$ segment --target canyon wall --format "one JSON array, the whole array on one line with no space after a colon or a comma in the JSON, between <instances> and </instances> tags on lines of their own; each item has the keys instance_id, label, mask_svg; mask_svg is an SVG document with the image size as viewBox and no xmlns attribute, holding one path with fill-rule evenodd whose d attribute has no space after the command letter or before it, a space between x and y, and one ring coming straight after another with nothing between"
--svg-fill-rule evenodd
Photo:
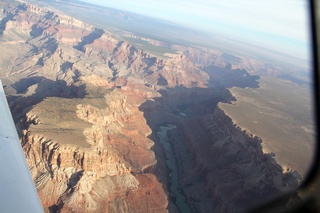
<instances>
[{"instance_id":1,"label":"canyon wall","mask_svg":"<svg viewBox=\"0 0 320 213\"><path fill-rule=\"evenodd\" d=\"M171 46L180 52L159 57L140 49L125 41L117 39L109 32L71 17L51 8L44 8L38 5L13 1L17 4L1 2L0 51L6 54L0 54L0 76L5 83L8 98L17 126L23 148L42 203L46 210L53 212L176 212L180 209L171 198L167 187L170 183L169 173L165 164L164 150L155 134L160 125L174 124L178 127L168 133L178 164L180 186L191 209L195 212L234 212L246 208L249 203L258 203L276 192L281 192L295 186L299 178L297 173L284 173L271 154L262 153L261 140L241 130L217 107L217 103L235 101L226 87L238 86L243 87L258 87L257 76L250 75L244 68L240 59L217 51L201 50L189 47ZM148 39L151 44L165 46L167 44Z\"/></svg>"},{"instance_id":2,"label":"canyon wall","mask_svg":"<svg viewBox=\"0 0 320 213\"><path fill-rule=\"evenodd\" d=\"M165 212L168 204L167 197L162 186L158 181L154 174L150 173L154 168L156 161L153 153L150 149L153 145L152 141L146 138L151 131L146 124L141 112L127 103L127 96L117 90L113 90L105 96L106 108L99 108L93 105L103 100L62 100L55 98L48 98L36 106L26 114L26 119L23 123L28 126L22 132L22 142L24 151L41 200L44 207L52 211L69 212L117 212L121 211L128 212ZM61 103L69 106L61 108ZM70 109L69 113L62 112Z\"/></svg>"},{"instance_id":3,"label":"canyon wall","mask_svg":"<svg viewBox=\"0 0 320 213\"><path fill-rule=\"evenodd\" d=\"M173 124L177 127L169 131L168 137L174 151L179 172L179 179L180 189L183 193L192 212L236 212L243 211L258 205L278 195L296 189L301 180L301 176L295 171L284 171L274 158L274 153L262 153L261 138L252 135L238 127L216 104L220 101L228 102L234 99L228 90L212 89L185 89L169 91L160 98L156 99L156 103L146 102L141 106L149 125L153 129L159 129L160 125Z\"/></svg>"},{"instance_id":4,"label":"canyon wall","mask_svg":"<svg viewBox=\"0 0 320 213\"><path fill-rule=\"evenodd\" d=\"M282 167L275 161L272 154L263 154L261 145L262 141L259 137L254 137L237 126L232 121L221 109L217 108L212 113L202 116L199 118L181 122L176 132L172 131L171 138L178 161L180 164L180 182L189 203L195 212L207 212L214 208L214 212L237 212L245 210L261 203L269 199L273 196L293 189L298 186L299 174L295 172L291 173L283 173Z\"/></svg>"}]
</instances>

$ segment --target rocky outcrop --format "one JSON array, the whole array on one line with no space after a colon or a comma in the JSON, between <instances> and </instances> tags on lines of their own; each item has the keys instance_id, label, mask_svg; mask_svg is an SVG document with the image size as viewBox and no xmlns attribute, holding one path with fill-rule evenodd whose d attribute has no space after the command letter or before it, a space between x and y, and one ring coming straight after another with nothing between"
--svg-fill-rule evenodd
<instances>
[{"instance_id":1,"label":"rocky outcrop","mask_svg":"<svg viewBox=\"0 0 320 213\"><path fill-rule=\"evenodd\" d=\"M135 84L144 84L155 89L178 86L193 87L204 87L208 79L208 75L200 69L190 60L182 54L173 54L160 58L137 48L127 42L116 39L108 32L68 16L62 14L57 11L53 11L28 4L20 4L24 9L15 8L10 6L10 19L5 23L6 27L3 33L3 38L12 41L18 40L25 43L26 50L24 54L16 53L15 62L10 72L11 76L18 78L29 76L40 75L45 76L51 80L62 79L66 81L70 84L77 80L76 76L83 76L96 74L107 79L109 83L116 81L118 77ZM69 68L64 65L73 64Z\"/></svg>"},{"instance_id":2,"label":"rocky outcrop","mask_svg":"<svg viewBox=\"0 0 320 213\"><path fill-rule=\"evenodd\" d=\"M227 116L217 107L213 114L209 114L202 116L198 119L193 119L181 123L178 132L171 134L172 143L175 148L180 165L181 187L185 193L190 206L197 212L206 212L214 209L215 212L239 212L265 201L274 195L294 189L298 186L298 181L301 177L296 172L288 173L283 173L283 169L275 160L272 154L263 154L261 144L262 140L256 136L255 137L244 131L233 123L231 119ZM186 149L182 147L187 145Z\"/></svg>"},{"instance_id":3,"label":"rocky outcrop","mask_svg":"<svg viewBox=\"0 0 320 213\"><path fill-rule=\"evenodd\" d=\"M233 101L232 95L226 90L221 90L217 88L203 89L181 89L176 88L171 91L163 92L161 98L155 99L155 102L146 102L141 106L149 125L154 130L165 124L173 124L177 127L170 130L168 136L174 151L179 172L179 184L189 206L194 212L239 212L272 198L273 196L296 188L301 178L296 171L284 171L281 166L277 164L273 153L263 153L261 145L262 141L259 137L254 136L238 127L216 104L220 101Z\"/></svg>"},{"instance_id":4,"label":"rocky outcrop","mask_svg":"<svg viewBox=\"0 0 320 213\"><path fill-rule=\"evenodd\" d=\"M195 65L201 69L203 69L207 67L214 66L219 68L223 68L227 66L232 70L239 70L246 69L250 74L261 75L274 76L278 76L283 75L286 71L282 67L276 66L272 63L265 62L252 57L242 56L237 56L225 53L221 51L204 48L195 48L185 47L177 45L174 45L174 48L181 52L192 61Z\"/></svg>"},{"instance_id":5,"label":"rocky outcrop","mask_svg":"<svg viewBox=\"0 0 320 213\"><path fill-rule=\"evenodd\" d=\"M178 126L169 133L179 169L179 183L189 205L195 212L232 212L244 209L251 203L257 203L276 192L282 192L296 185L298 178L296 172L284 173L271 154L262 153L260 138L252 136L238 127L216 106L219 101L229 102L235 100L226 88L234 86L249 87L258 87L257 76L252 76L245 69L257 69L264 68L264 64L215 51L190 47L173 46L178 52L174 54L165 54L159 57L140 49L125 41L120 40L108 32L54 10L44 8L30 4L18 4L0 3L2 10L0 27L1 33L0 58L0 74L6 81L7 91L13 91L14 96L9 97L11 109L19 123L18 128L27 160L44 207L54 212L167 212L175 201L173 195L169 206L166 185L171 183L165 163L164 151L158 142L155 133L159 125L174 124ZM157 46L168 47L166 43L140 37L133 37Z\"/></svg>"},{"instance_id":6,"label":"rocky outcrop","mask_svg":"<svg viewBox=\"0 0 320 213\"><path fill-rule=\"evenodd\" d=\"M141 212L150 211L150 204L154 212L165 212L168 204L167 197L161 185L151 172L156 162L153 152L149 149L154 145L152 141L146 138L150 131L145 122L142 113L128 102L127 97L119 90L112 90L104 98L105 104L96 98L90 101L62 100L58 98L46 99L27 113L24 126L28 127L22 131L22 142L24 151L43 206L53 211L68 212L116 212L121 209L126 212ZM86 144L75 140L86 140ZM69 113L62 112L69 109ZM79 134L79 129L83 135ZM133 127L139 123L137 127Z\"/></svg>"}]
</instances>

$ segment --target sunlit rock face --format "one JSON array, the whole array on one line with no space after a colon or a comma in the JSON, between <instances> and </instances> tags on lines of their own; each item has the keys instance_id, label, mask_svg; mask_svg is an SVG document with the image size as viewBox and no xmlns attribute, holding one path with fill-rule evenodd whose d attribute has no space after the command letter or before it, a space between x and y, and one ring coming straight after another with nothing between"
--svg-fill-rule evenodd
<instances>
[{"instance_id":1,"label":"sunlit rock face","mask_svg":"<svg viewBox=\"0 0 320 213\"><path fill-rule=\"evenodd\" d=\"M154 154L150 149L154 143L146 137L151 131L148 127L141 112L129 103L126 95L116 89L112 91L100 100L73 100L57 98L48 98L40 103L27 113L24 124L27 128L22 131L22 143L32 175L35 181L43 205L47 208L64 212L80 212L84 211L99 212L124 208L129 212L139 212L147 210L146 203L152 204L155 210L165 213L168 203L167 198L162 186L154 175L146 170L152 170L156 162ZM70 109L69 113L63 112ZM96 104L101 101L101 105Z\"/></svg>"},{"instance_id":2,"label":"sunlit rock face","mask_svg":"<svg viewBox=\"0 0 320 213\"><path fill-rule=\"evenodd\" d=\"M27 3L10 4L1 2L0 50L0 74L8 86L10 107L15 118L28 164L42 203L45 209L56 212L177 212L179 208L170 195L167 186L170 182L169 172L166 168L164 150L155 134L161 125L173 124L178 127L169 131L168 136L174 151L179 172L179 184L189 206L195 212L236 212L245 208L252 202L258 202L277 192L285 191L298 183L294 173L284 174L272 155L262 154L260 138L252 136L237 126L217 106L217 102L236 101L225 87L258 87L257 76L251 76L244 68L260 67L259 63L226 55L219 51L211 51L191 47L173 46L178 52L158 57L114 36L108 32L54 10ZM146 39L146 41L157 46L169 46L165 43Z\"/></svg>"}]
</instances>

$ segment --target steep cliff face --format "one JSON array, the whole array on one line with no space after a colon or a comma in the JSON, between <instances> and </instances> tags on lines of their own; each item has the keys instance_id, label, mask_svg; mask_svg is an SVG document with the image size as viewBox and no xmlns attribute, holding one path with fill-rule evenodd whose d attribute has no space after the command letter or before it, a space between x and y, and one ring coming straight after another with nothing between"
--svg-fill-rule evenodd
<instances>
[{"instance_id":1,"label":"steep cliff face","mask_svg":"<svg viewBox=\"0 0 320 213\"><path fill-rule=\"evenodd\" d=\"M144 88L153 87L161 88L178 86L193 87L204 87L208 79L208 75L197 67L186 57L182 54L172 54L162 58L161 59L151 54L137 48L127 42L119 40L114 37L110 33L63 14L27 3L22 3L17 7L5 4L3 14L3 33L1 40L6 41L6 46L2 47L4 51L15 51L12 47L16 42L21 43L24 49L12 53L14 57L13 63L8 65L7 73L13 81L29 76L42 75L49 79L54 80L58 79L63 80L70 84L77 80L79 76L84 76L94 74L98 75L107 79L109 83L115 81L119 78L123 78L130 82L148 85Z\"/></svg>"},{"instance_id":2,"label":"steep cliff face","mask_svg":"<svg viewBox=\"0 0 320 213\"><path fill-rule=\"evenodd\" d=\"M231 119L224 114L218 107L211 113L196 119L192 119L182 122L177 131L171 134L172 143L175 148L180 165L181 186L184 190L190 205L197 212L206 212L213 208L217 212L237 212L258 204L275 195L288 190L293 189L298 186L297 173L283 173L282 167L277 163L271 154L263 154L261 144L262 140L260 138L251 136L233 123ZM182 147L187 144L186 148Z\"/></svg>"},{"instance_id":3,"label":"steep cliff face","mask_svg":"<svg viewBox=\"0 0 320 213\"><path fill-rule=\"evenodd\" d=\"M155 134L160 125L175 124L177 127L169 132L179 171L179 183L189 205L196 212L233 212L244 209L251 203L257 203L277 192L281 192L295 186L299 177L295 172L284 174L271 155L261 153L261 140L241 130L216 106L219 101L229 102L235 100L226 88L234 86L249 87L258 87L257 76L251 76L244 68L256 69L265 66L256 62L233 56L217 51L187 47L175 46L179 53L157 57L126 42L115 38L108 32L53 10L47 9L27 3L16 4L0 3L2 10L0 28L0 49L4 54L0 54L0 77L5 79L8 91L15 91L9 97L11 109L19 123L18 128L26 157L44 207L56 212L164 212L177 210L168 204L169 193L165 191L166 184L170 184L170 177L165 164L164 150L159 143ZM158 46L166 46L166 44L153 40L144 40Z\"/></svg>"},{"instance_id":4,"label":"steep cliff face","mask_svg":"<svg viewBox=\"0 0 320 213\"><path fill-rule=\"evenodd\" d=\"M146 124L141 112L127 101L127 96L118 90L114 90L105 95L104 101L96 99L92 100L72 100L57 98L47 98L27 113L24 125L28 127L22 131L22 143L32 175L35 181L43 206L54 211L69 212L116 212L121 209L126 212L140 212L150 211L148 205L152 206L153 212L166 212L168 202L165 192L155 176L147 171L153 168L156 162L154 154L150 149L154 143L145 137L151 132Z\"/></svg>"},{"instance_id":5,"label":"steep cliff face","mask_svg":"<svg viewBox=\"0 0 320 213\"><path fill-rule=\"evenodd\" d=\"M189 206L194 212L239 212L258 204L279 194L296 188L301 178L297 172L293 171L285 173L280 165L276 162L272 153L263 153L261 145L262 141L259 137L251 135L234 124L230 118L215 104L220 101L231 101L232 97L228 90L221 90L220 89L180 89L169 90L154 102L147 102L140 107L144 111L149 125L154 129L166 124L173 124L177 127L170 130L168 136L174 151L179 172L179 184Z\"/></svg>"},{"instance_id":6,"label":"steep cliff face","mask_svg":"<svg viewBox=\"0 0 320 213\"><path fill-rule=\"evenodd\" d=\"M221 51L203 48L194 48L186 47L175 45L174 48L180 51L188 58L197 66L203 69L207 67L212 66L223 68L230 65L230 69L234 70L239 69L246 69L249 73L257 75L276 76L284 75L285 71L282 67L276 66L272 63L265 62L251 57L243 56L236 56L225 53Z\"/></svg>"}]
</instances>

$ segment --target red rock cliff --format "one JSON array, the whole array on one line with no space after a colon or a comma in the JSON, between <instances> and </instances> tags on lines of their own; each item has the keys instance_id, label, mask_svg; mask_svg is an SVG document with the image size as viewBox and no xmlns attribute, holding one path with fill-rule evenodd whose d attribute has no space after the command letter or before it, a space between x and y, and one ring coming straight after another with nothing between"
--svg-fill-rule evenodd
<instances>
[{"instance_id":1,"label":"red rock cliff","mask_svg":"<svg viewBox=\"0 0 320 213\"><path fill-rule=\"evenodd\" d=\"M148 206L152 206L153 212L167 212L167 197L161 185L153 174L145 170L154 167L156 161L153 153L150 149L154 143L145 137L151 133L141 113L127 101L127 96L118 90L114 90L105 96L106 108L100 108L92 105L93 102L87 101L88 104L77 104L81 101L61 100L57 98L49 98L40 103L27 113L26 122L30 125L23 131L22 140L23 147L43 205L47 208L64 212L114 212L122 209L127 212L141 212L150 211ZM59 108L65 103L68 107ZM62 114L66 110L71 112ZM83 99L81 103L87 102ZM81 142L76 140L85 140Z\"/></svg>"}]
</instances>

